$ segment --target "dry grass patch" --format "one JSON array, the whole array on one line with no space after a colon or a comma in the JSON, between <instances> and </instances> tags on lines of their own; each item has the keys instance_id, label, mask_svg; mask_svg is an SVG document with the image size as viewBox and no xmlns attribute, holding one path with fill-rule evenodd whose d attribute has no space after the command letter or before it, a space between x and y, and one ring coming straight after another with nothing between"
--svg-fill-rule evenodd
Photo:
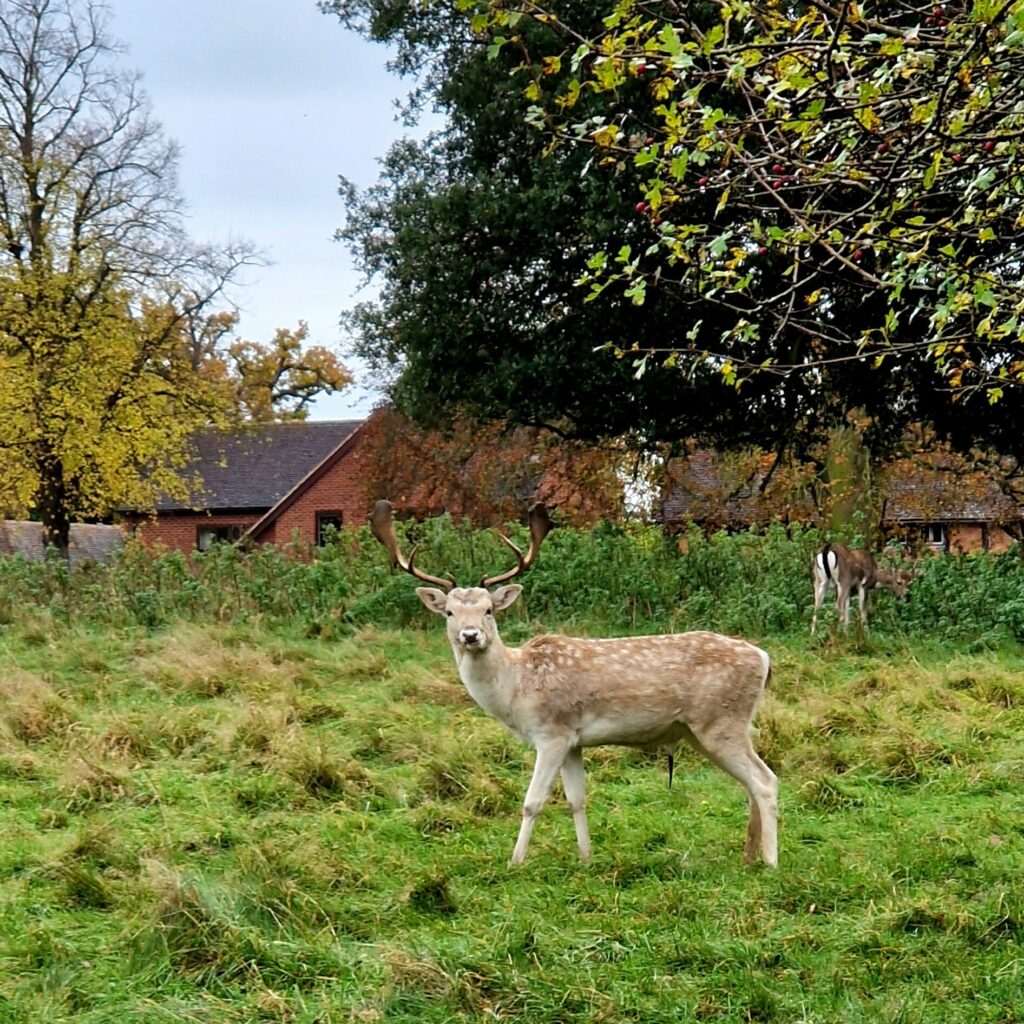
<instances>
[{"instance_id":1,"label":"dry grass patch","mask_svg":"<svg viewBox=\"0 0 1024 1024\"><path fill-rule=\"evenodd\" d=\"M395 689L395 696L402 699L411 699L424 700L443 707L456 706L469 706L473 703L460 680L455 675L441 675L431 669L420 666L411 666L403 669L400 684Z\"/></svg>"},{"instance_id":2,"label":"dry grass patch","mask_svg":"<svg viewBox=\"0 0 1024 1024\"><path fill-rule=\"evenodd\" d=\"M123 800L134 794L129 772L117 765L107 764L77 754L68 761L59 780L60 791L65 800L68 812L78 813L93 805Z\"/></svg>"},{"instance_id":3,"label":"dry grass patch","mask_svg":"<svg viewBox=\"0 0 1024 1024\"><path fill-rule=\"evenodd\" d=\"M53 736L63 736L77 720L77 714L71 702L61 697L45 679L38 675L18 669L7 669L0 680L0 729L9 736L27 744L39 743Z\"/></svg>"},{"instance_id":4,"label":"dry grass patch","mask_svg":"<svg viewBox=\"0 0 1024 1024\"><path fill-rule=\"evenodd\" d=\"M136 659L136 670L142 677L164 691L208 697L239 693L255 696L292 691L294 677L301 666L258 647L229 641L225 628L217 626L202 627L182 622L165 636L160 646Z\"/></svg>"},{"instance_id":5,"label":"dry grass patch","mask_svg":"<svg viewBox=\"0 0 1024 1024\"><path fill-rule=\"evenodd\" d=\"M164 710L135 713L117 713L101 718L102 731L91 741L91 749L100 756L116 760L134 762L157 759L165 755L177 756L201 749L211 740L211 727L208 716L200 708L176 709L171 715Z\"/></svg>"},{"instance_id":6,"label":"dry grass patch","mask_svg":"<svg viewBox=\"0 0 1024 1024\"><path fill-rule=\"evenodd\" d=\"M234 709L218 730L221 745L227 752L248 753L262 761L283 743L290 732L300 729L294 707L282 701L271 703L248 702Z\"/></svg>"}]
</instances>

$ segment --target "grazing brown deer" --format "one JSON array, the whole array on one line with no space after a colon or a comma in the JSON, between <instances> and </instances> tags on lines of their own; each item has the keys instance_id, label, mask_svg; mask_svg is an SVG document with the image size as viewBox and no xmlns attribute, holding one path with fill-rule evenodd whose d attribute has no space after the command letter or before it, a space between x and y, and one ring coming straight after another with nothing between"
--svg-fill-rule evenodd
<instances>
[{"instance_id":1,"label":"grazing brown deer","mask_svg":"<svg viewBox=\"0 0 1024 1024\"><path fill-rule=\"evenodd\" d=\"M512 584L486 589L514 578L532 564L551 525L543 505L533 505L529 515L531 541L526 555L503 534L500 538L514 551L518 564L507 572L482 580L478 587L458 588L454 580L427 575L414 566L415 547L405 559L398 548L389 502L379 501L372 514L373 533L389 551L393 565L434 586L416 588L426 608L447 618L447 631L461 679L475 702L536 750L535 768L524 802L522 824L510 862L522 864L538 816L559 772L573 816L580 858L585 861L592 854L585 809L584 747L612 744L672 753L683 739L742 784L749 795L749 817L744 860L752 863L758 852L769 866L777 864L777 778L751 746L751 723L770 672L769 654L745 641L707 632L605 639L585 639L556 635L535 636L519 648L503 646L494 617L518 598L523 587Z\"/></svg>"},{"instance_id":2,"label":"grazing brown deer","mask_svg":"<svg viewBox=\"0 0 1024 1024\"><path fill-rule=\"evenodd\" d=\"M914 574L909 570L887 569L879 567L869 552L849 548L841 544L827 543L814 557L812 565L815 589L811 633L815 635L819 609L829 588L835 586L837 593L837 611L844 628L848 628L850 616L849 600L852 591L857 590L861 620L866 631L868 626L867 609L867 592L874 588L887 589L901 599L905 599Z\"/></svg>"}]
</instances>

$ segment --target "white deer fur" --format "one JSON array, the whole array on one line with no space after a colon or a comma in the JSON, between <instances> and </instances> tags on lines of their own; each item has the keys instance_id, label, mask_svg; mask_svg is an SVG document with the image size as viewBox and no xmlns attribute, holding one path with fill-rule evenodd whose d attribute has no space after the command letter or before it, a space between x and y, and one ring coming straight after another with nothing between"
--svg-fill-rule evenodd
<instances>
[{"instance_id":1,"label":"white deer fur","mask_svg":"<svg viewBox=\"0 0 1024 1024\"><path fill-rule=\"evenodd\" d=\"M867 592L874 588L887 589L901 599L905 599L912 576L908 571L879 568L870 552L850 548L838 543L825 545L814 557L812 565L815 589L811 633L815 635L819 610L830 587L835 586L837 593L837 611L844 628L848 628L850 617L849 603L851 592L857 590L860 616L865 631L868 625L867 610Z\"/></svg>"},{"instance_id":2,"label":"white deer fur","mask_svg":"<svg viewBox=\"0 0 1024 1024\"><path fill-rule=\"evenodd\" d=\"M573 816L580 858L585 861L592 854L585 809L582 748L610 744L673 752L682 739L744 785L749 797L749 817L744 860L752 863L758 852L769 866L777 863L777 777L753 750L750 726L770 671L768 653L747 642L707 632L608 639L585 639L554 635L538 635L519 648L505 647L499 635L494 614L512 605L523 588L510 584L491 592L481 587L443 590L421 587L416 591L427 608L447 618L448 634L462 681L475 702L536 750L535 768L524 802L522 824L511 860L513 864L523 863L534 825L559 772Z\"/></svg>"}]
</instances>

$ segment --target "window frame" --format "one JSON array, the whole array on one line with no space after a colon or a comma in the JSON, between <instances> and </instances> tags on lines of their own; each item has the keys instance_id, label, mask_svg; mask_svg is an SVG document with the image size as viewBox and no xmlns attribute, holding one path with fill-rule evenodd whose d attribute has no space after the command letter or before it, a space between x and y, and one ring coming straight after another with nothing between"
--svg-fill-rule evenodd
<instances>
[{"instance_id":1,"label":"window frame","mask_svg":"<svg viewBox=\"0 0 1024 1024\"><path fill-rule=\"evenodd\" d=\"M344 513L340 510L318 510L315 514L315 544L319 549L327 546L324 537L324 530L326 526L334 526L340 532L344 524Z\"/></svg>"},{"instance_id":2,"label":"window frame","mask_svg":"<svg viewBox=\"0 0 1024 1024\"><path fill-rule=\"evenodd\" d=\"M196 527L195 551L208 552L216 543L235 543L241 538L245 531L245 526L241 524L203 524ZM203 540L204 534L212 535L204 547Z\"/></svg>"}]
</instances>

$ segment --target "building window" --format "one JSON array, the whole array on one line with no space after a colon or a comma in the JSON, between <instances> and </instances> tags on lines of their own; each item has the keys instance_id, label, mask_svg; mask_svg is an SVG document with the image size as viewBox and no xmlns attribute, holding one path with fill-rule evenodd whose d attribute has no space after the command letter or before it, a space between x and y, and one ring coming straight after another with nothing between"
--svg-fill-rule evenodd
<instances>
[{"instance_id":1,"label":"building window","mask_svg":"<svg viewBox=\"0 0 1024 1024\"><path fill-rule=\"evenodd\" d=\"M316 524L316 530L317 546L323 546L330 542L331 538L335 538L342 527L342 512L317 513Z\"/></svg>"},{"instance_id":2,"label":"building window","mask_svg":"<svg viewBox=\"0 0 1024 1024\"><path fill-rule=\"evenodd\" d=\"M932 547L945 550L947 542L946 530L944 524L938 523L929 523L922 526L922 531L924 542Z\"/></svg>"},{"instance_id":3,"label":"building window","mask_svg":"<svg viewBox=\"0 0 1024 1024\"><path fill-rule=\"evenodd\" d=\"M236 541L242 536L243 527L239 525L226 525L224 526L206 526L198 528L197 533L196 548L201 551L208 551L217 543L231 543Z\"/></svg>"}]
</instances>

